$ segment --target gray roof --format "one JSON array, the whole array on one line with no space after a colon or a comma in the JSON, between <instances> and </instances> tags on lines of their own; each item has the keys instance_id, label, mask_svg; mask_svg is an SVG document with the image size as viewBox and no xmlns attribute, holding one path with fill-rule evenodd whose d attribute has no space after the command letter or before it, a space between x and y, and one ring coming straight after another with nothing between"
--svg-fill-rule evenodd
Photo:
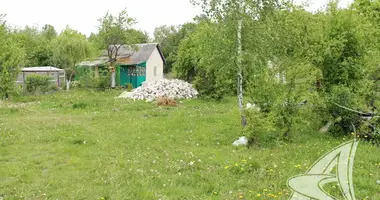
<instances>
[{"instance_id":1,"label":"gray roof","mask_svg":"<svg viewBox=\"0 0 380 200\"><path fill-rule=\"evenodd\" d=\"M22 72L61 72L65 70L57 68L56 67L48 66L42 66L40 67L32 67L24 68L23 67Z\"/></svg>"},{"instance_id":2,"label":"gray roof","mask_svg":"<svg viewBox=\"0 0 380 200\"><path fill-rule=\"evenodd\" d=\"M126 45L110 45L108 49L112 50L117 47L120 46L119 50L118 51L117 59L123 59L122 64L128 64L133 65L142 63L148 61L149 58L153 51L157 48L161 56L164 63L166 63L166 61L160 48L158 43L147 43L145 44L136 44L128 46ZM97 66L105 64L108 60L108 52L106 49L99 58L91 61L86 61L79 64L82 66Z\"/></svg>"},{"instance_id":3,"label":"gray roof","mask_svg":"<svg viewBox=\"0 0 380 200\"><path fill-rule=\"evenodd\" d=\"M80 66L82 66L91 67L104 65L108 60L108 58L106 57L103 58L104 57L99 58L94 60L81 62L79 65Z\"/></svg>"}]
</instances>

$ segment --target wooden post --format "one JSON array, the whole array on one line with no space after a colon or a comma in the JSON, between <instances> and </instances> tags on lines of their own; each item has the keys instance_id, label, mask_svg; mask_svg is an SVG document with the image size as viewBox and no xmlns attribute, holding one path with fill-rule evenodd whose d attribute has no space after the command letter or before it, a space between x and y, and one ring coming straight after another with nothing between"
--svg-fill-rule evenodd
<instances>
[{"instance_id":1,"label":"wooden post","mask_svg":"<svg viewBox=\"0 0 380 200\"><path fill-rule=\"evenodd\" d=\"M95 78L99 78L100 77L99 70L99 66L95 66Z\"/></svg>"},{"instance_id":2,"label":"wooden post","mask_svg":"<svg viewBox=\"0 0 380 200\"><path fill-rule=\"evenodd\" d=\"M22 82L23 89L24 94L26 91L26 79L25 72L22 72L22 78L23 84Z\"/></svg>"},{"instance_id":3,"label":"wooden post","mask_svg":"<svg viewBox=\"0 0 380 200\"><path fill-rule=\"evenodd\" d=\"M56 81L58 89L60 86L60 81L59 72L60 71L56 72L56 78L57 80Z\"/></svg>"}]
</instances>

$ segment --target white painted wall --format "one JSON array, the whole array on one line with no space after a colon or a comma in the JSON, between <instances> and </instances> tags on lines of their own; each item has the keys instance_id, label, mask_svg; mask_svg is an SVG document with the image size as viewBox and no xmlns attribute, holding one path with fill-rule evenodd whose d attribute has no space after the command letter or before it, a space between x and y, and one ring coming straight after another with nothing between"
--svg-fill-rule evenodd
<instances>
[{"instance_id":1,"label":"white painted wall","mask_svg":"<svg viewBox=\"0 0 380 200\"><path fill-rule=\"evenodd\" d=\"M157 48L157 46L154 51L152 53L150 57L147 62L146 70L146 81L152 81L159 80L164 78L163 67L164 69L164 64L160 54ZM157 73L155 77L154 71L154 67L156 66Z\"/></svg>"}]
</instances>

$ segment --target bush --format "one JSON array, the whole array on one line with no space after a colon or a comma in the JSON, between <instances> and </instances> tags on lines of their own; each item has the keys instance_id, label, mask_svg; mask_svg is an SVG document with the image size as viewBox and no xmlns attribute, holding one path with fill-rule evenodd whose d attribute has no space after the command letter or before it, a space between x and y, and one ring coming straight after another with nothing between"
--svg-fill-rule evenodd
<instances>
[{"instance_id":1,"label":"bush","mask_svg":"<svg viewBox=\"0 0 380 200\"><path fill-rule=\"evenodd\" d=\"M95 88L96 86L96 79L94 77L94 73L90 72L86 73L84 73L80 78L80 80L78 86L78 87L89 88Z\"/></svg>"},{"instance_id":2,"label":"bush","mask_svg":"<svg viewBox=\"0 0 380 200\"><path fill-rule=\"evenodd\" d=\"M362 123L362 118L356 113L338 106L338 105L342 106L356 110L362 110L360 105L365 105L360 96L353 93L351 89L344 86L341 85L337 86L333 86L328 98L328 102L327 107L329 113L334 119L338 119L332 128L331 127L330 133L336 136L340 136L349 135L355 131L353 125L356 127L360 127Z\"/></svg>"},{"instance_id":3,"label":"bush","mask_svg":"<svg viewBox=\"0 0 380 200\"><path fill-rule=\"evenodd\" d=\"M109 76L103 76L98 78L97 78L94 80L95 84L95 88L99 90L102 90L103 91L109 88L110 88L111 83L110 78Z\"/></svg>"},{"instance_id":4,"label":"bush","mask_svg":"<svg viewBox=\"0 0 380 200\"><path fill-rule=\"evenodd\" d=\"M356 135L356 137L360 138L365 141L368 142L369 142L375 145L380 146L380 118L378 117L376 117L369 120L365 121L359 129Z\"/></svg>"},{"instance_id":5,"label":"bush","mask_svg":"<svg viewBox=\"0 0 380 200\"><path fill-rule=\"evenodd\" d=\"M280 135L276 130L276 129L273 116L270 115L270 113L264 113L256 109L250 109L252 110L247 110L245 113L247 117L247 125L244 130L244 134L248 137L249 141L249 145L257 145L261 143L266 143L274 141L281 137L281 133Z\"/></svg>"},{"instance_id":6,"label":"bush","mask_svg":"<svg viewBox=\"0 0 380 200\"><path fill-rule=\"evenodd\" d=\"M133 89L133 85L131 83L127 83L129 84L125 84L127 85L125 86L128 92L132 91Z\"/></svg>"},{"instance_id":7,"label":"bush","mask_svg":"<svg viewBox=\"0 0 380 200\"><path fill-rule=\"evenodd\" d=\"M200 97L204 99L220 100L221 99L227 94L231 91L231 85L227 85L226 83L219 83L217 79L216 74L213 72L199 72L199 73L195 78L193 82L194 86L194 87L198 92Z\"/></svg>"},{"instance_id":8,"label":"bush","mask_svg":"<svg viewBox=\"0 0 380 200\"><path fill-rule=\"evenodd\" d=\"M34 74L27 76L26 83L27 92L33 94L40 93L44 93L48 92L51 87L50 81L50 77L42 75Z\"/></svg>"}]
</instances>

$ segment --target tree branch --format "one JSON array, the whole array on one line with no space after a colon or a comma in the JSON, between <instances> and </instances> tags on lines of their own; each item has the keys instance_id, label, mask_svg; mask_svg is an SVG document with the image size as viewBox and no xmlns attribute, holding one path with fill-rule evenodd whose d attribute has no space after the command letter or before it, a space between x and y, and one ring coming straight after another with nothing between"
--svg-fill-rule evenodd
<instances>
[{"instance_id":1,"label":"tree branch","mask_svg":"<svg viewBox=\"0 0 380 200\"><path fill-rule=\"evenodd\" d=\"M377 114L375 113L365 113L360 111L354 110L350 108L340 105L334 102L333 103L333 104L339 107L349 111L354 112L363 116L370 116L375 117L375 118L380 117L380 116L374 116Z\"/></svg>"}]
</instances>

